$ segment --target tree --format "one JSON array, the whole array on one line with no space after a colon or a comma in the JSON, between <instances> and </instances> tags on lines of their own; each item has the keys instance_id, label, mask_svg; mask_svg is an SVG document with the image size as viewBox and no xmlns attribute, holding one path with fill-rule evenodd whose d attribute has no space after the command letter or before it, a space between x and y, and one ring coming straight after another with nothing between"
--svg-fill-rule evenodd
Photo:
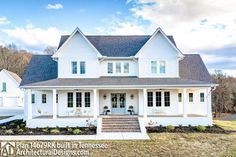
<instances>
[{"instance_id":1,"label":"tree","mask_svg":"<svg viewBox=\"0 0 236 157\"><path fill-rule=\"evenodd\" d=\"M47 46L44 51L44 53L51 55L52 55L56 52L57 48L58 47L52 46Z\"/></svg>"}]
</instances>

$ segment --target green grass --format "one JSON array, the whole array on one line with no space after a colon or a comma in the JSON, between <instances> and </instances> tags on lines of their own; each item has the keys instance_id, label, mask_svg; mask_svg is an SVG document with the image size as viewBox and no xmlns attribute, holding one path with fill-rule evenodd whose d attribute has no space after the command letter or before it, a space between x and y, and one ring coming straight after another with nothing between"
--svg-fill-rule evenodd
<instances>
[{"instance_id":1,"label":"green grass","mask_svg":"<svg viewBox=\"0 0 236 157\"><path fill-rule=\"evenodd\" d=\"M220 127L226 130L229 130L236 131L236 120L232 121L226 121L218 120L214 120L214 124L215 124Z\"/></svg>"}]
</instances>

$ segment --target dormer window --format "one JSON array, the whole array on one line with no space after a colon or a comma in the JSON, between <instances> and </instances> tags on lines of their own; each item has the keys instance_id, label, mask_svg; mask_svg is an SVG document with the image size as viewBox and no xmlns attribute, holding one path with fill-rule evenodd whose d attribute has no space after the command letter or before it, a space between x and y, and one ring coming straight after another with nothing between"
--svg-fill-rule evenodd
<instances>
[{"instance_id":1,"label":"dormer window","mask_svg":"<svg viewBox=\"0 0 236 157\"><path fill-rule=\"evenodd\" d=\"M161 74L165 74L166 72L166 65L165 61L161 61L159 62L160 68L160 72Z\"/></svg>"},{"instance_id":2,"label":"dormer window","mask_svg":"<svg viewBox=\"0 0 236 157\"><path fill-rule=\"evenodd\" d=\"M71 64L72 74L77 74L77 62L76 61L72 61Z\"/></svg>"},{"instance_id":3,"label":"dormer window","mask_svg":"<svg viewBox=\"0 0 236 157\"><path fill-rule=\"evenodd\" d=\"M124 73L129 73L129 64L130 63L126 62L124 64Z\"/></svg>"},{"instance_id":4,"label":"dormer window","mask_svg":"<svg viewBox=\"0 0 236 157\"><path fill-rule=\"evenodd\" d=\"M6 90L6 82L3 82L2 85L2 92L6 92L7 88Z\"/></svg>"},{"instance_id":5,"label":"dormer window","mask_svg":"<svg viewBox=\"0 0 236 157\"><path fill-rule=\"evenodd\" d=\"M121 64L122 63L118 62L116 64L116 73L121 73Z\"/></svg>"},{"instance_id":6,"label":"dormer window","mask_svg":"<svg viewBox=\"0 0 236 157\"><path fill-rule=\"evenodd\" d=\"M151 61L151 72L152 74L156 74L157 72L157 62L155 61Z\"/></svg>"},{"instance_id":7,"label":"dormer window","mask_svg":"<svg viewBox=\"0 0 236 157\"><path fill-rule=\"evenodd\" d=\"M108 72L107 70L108 74L112 74L113 72L113 63L109 63L107 64L107 68Z\"/></svg>"}]
</instances>

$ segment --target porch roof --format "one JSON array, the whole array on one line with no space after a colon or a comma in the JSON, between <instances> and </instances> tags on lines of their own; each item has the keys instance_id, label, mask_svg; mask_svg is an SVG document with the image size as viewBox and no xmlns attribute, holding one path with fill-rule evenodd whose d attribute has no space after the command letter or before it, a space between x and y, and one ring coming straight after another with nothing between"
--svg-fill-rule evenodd
<instances>
[{"instance_id":1,"label":"porch roof","mask_svg":"<svg viewBox=\"0 0 236 157\"><path fill-rule=\"evenodd\" d=\"M185 86L209 86L213 83L208 82L198 81L189 79L175 78L147 78L127 77L103 77L99 78L58 78L45 81L42 81L25 85L22 87L108 87L116 86L123 87L121 86L128 87L138 87L143 86L141 87L166 86L180 86L178 87Z\"/></svg>"}]
</instances>

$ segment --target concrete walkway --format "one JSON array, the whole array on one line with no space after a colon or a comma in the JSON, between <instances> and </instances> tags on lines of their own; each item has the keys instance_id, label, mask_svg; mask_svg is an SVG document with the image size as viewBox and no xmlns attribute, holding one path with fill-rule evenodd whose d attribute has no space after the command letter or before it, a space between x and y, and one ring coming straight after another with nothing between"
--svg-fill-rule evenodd
<instances>
[{"instance_id":1,"label":"concrete walkway","mask_svg":"<svg viewBox=\"0 0 236 157\"><path fill-rule=\"evenodd\" d=\"M23 114L19 114L5 119L0 120L0 124L1 124L15 120L22 119L24 118L24 115Z\"/></svg>"},{"instance_id":2,"label":"concrete walkway","mask_svg":"<svg viewBox=\"0 0 236 157\"><path fill-rule=\"evenodd\" d=\"M101 133L103 134L93 135L14 135L0 136L0 141L20 141L33 140L31 141L38 140L46 141L51 140L61 140L65 141L72 140L148 140L150 139L148 135L147 134L137 133Z\"/></svg>"}]
</instances>

